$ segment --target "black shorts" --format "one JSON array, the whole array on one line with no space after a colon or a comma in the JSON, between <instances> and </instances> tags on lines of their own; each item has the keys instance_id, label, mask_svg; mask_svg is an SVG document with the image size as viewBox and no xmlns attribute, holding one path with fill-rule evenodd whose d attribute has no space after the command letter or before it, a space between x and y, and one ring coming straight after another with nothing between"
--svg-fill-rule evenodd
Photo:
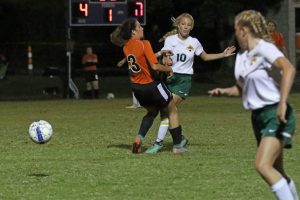
<instances>
[{"instance_id":1,"label":"black shorts","mask_svg":"<svg viewBox=\"0 0 300 200\"><path fill-rule=\"evenodd\" d=\"M131 84L132 89L134 93L134 95L142 106L146 107L149 106L163 107L167 106L172 99L172 94L167 88L164 83L158 82L152 82L154 83L146 84Z\"/></svg>"},{"instance_id":2,"label":"black shorts","mask_svg":"<svg viewBox=\"0 0 300 200\"><path fill-rule=\"evenodd\" d=\"M97 71L84 71L84 77L87 82L91 82L92 81L98 80L98 78Z\"/></svg>"}]
</instances>

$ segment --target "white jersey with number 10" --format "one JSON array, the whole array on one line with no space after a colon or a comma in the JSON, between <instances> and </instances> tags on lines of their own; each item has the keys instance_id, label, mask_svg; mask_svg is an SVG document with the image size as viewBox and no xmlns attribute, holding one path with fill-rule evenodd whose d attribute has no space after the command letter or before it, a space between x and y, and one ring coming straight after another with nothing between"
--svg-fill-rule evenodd
<instances>
[{"instance_id":1,"label":"white jersey with number 10","mask_svg":"<svg viewBox=\"0 0 300 200\"><path fill-rule=\"evenodd\" d=\"M163 46L162 50L170 50L173 52L172 61L173 59L173 64L172 68L174 73L187 74L191 74L191 76L194 72L193 70L194 56L198 56L203 52L203 48L201 44L197 39L190 36L184 40L179 39L178 34L167 37Z\"/></svg>"}]
</instances>

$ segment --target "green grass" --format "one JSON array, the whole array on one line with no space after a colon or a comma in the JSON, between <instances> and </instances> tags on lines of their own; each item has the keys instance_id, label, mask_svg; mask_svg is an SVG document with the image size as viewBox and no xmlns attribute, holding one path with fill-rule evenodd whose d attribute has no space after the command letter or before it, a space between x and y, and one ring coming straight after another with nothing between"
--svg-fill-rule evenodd
<instances>
[{"instance_id":1,"label":"green grass","mask_svg":"<svg viewBox=\"0 0 300 200\"><path fill-rule=\"evenodd\" d=\"M259 200L274 199L274 195L254 170L255 143L250 124L250 113L243 111L240 98L212 98L204 96L190 98L182 104L179 110L181 123L185 134L189 139L189 146L190 152L182 155L175 155L171 153L172 146L170 136L167 137L163 151L156 155L132 154L130 150L132 142L145 111L141 109L125 109L125 106L131 103L131 99L127 98L110 100L77 100L27 101L0 102L0 138L0 199L8 199L15 200L19 199L38 200L42 199L67 200L91 200L95 199L108 200L178 199L183 200L195 199L216 200L254 199ZM27 131L30 123L36 119L43 119L48 121L53 125L54 133L52 140L48 143L43 145L34 144L29 138ZM285 152L286 171L291 174L296 183L300 184L300 178L299 137L295 137L294 148ZM155 139L159 121L157 118L145 141L145 147L149 147ZM292 94L291 99L299 120L300 94Z\"/></svg>"}]
</instances>

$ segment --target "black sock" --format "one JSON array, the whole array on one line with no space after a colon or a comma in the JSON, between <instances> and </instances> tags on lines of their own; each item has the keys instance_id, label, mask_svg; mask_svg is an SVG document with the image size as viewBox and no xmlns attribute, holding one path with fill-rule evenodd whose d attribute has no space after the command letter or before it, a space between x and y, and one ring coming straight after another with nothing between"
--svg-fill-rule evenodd
<instances>
[{"instance_id":1,"label":"black sock","mask_svg":"<svg viewBox=\"0 0 300 200\"><path fill-rule=\"evenodd\" d=\"M86 98L90 99L90 97L91 99L93 95L92 94L92 90L88 90L84 93L86 94Z\"/></svg>"},{"instance_id":2,"label":"black sock","mask_svg":"<svg viewBox=\"0 0 300 200\"><path fill-rule=\"evenodd\" d=\"M144 116L142 120L142 122L140 126L140 130L139 130L138 134L144 137L145 137L148 131L152 125L154 120L154 118L153 117L145 116Z\"/></svg>"},{"instance_id":3,"label":"black sock","mask_svg":"<svg viewBox=\"0 0 300 200\"><path fill-rule=\"evenodd\" d=\"M169 129L171 135L173 140L173 144L176 145L180 143L182 139L182 130L181 126L178 126L178 127L171 129Z\"/></svg>"},{"instance_id":4,"label":"black sock","mask_svg":"<svg viewBox=\"0 0 300 200\"><path fill-rule=\"evenodd\" d=\"M96 90L95 88L94 93L94 97L98 99L99 97L99 90L98 89Z\"/></svg>"}]
</instances>

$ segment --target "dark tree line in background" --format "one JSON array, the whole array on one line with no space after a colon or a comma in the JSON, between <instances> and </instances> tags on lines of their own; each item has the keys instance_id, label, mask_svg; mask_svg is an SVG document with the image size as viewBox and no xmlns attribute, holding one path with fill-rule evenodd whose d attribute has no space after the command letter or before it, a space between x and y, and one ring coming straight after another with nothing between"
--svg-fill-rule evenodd
<instances>
[{"instance_id":1,"label":"dark tree line in background","mask_svg":"<svg viewBox=\"0 0 300 200\"><path fill-rule=\"evenodd\" d=\"M147 24L145 28L146 37L150 39L154 44L154 48L159 48L161 44L156 44L157 38L171 29L171 16L175 17L184 12L192 14L195 20L195 27L191 34L198 38L208 52L219 52L232 39L233 31L233 19L235 14L245 9L255 9L261 11L264 15L268 12L275 12L280 6L283 0L181 0L147 0L146 4L147 18ZM0 36L0 50L14 48L14 50L7 50L9 55L17 51L18 45L30 43L35 44L61 44L63 47L66 40L66 21L68 0L53 0L49 1L27 0L0 0L0 23L1 27ZM96 44L100 55L104 52L108 52L120 55L116 56L116 60L112 59L114 63L123 55L119 48L115 47L109 43L109 35L115 27L74 27L72 30L72 38L74 39L76 48L81 49L77 54L83 54L82 43ZM51 57L51 51L47 50L49 58L57 58L57 55ZM62 66L65 61L62 57L59 62ZM112 48L111 52L107 50ZM25 59L24 56L19 59ZM64 49L59 51L64 52ZM108 63L105 65L112 65Z\"/></svg>"},{"instance_id":2,"label":"dark tree line in background","mask_svg":"<svg viewBox=\"0 0 300 200\"><path fill-rule=\"evenodd\" d=\"M22 42L30 40L32 41L53 42L64 41L66 34L65 30L66 22L66 13L68 0L54 0L48 1L26 0L0 0L0 22L1 26L0 37L0 42ZM196 23L195 30L202 29L206 33L205 29L221 30L222 27L228 26L232 29L232 22L228 21L238 12L245 9L256 9L264 13L279 8L282 0L200 0L147 0L147 26L156 23L163 31L167 31L171 24L170 20L171 16L177 16L183 12L188 12L193 15ZM105 33L113 27L102 27L90 28L86 27L83 29L99 29L92 38L101 42L101 33ZM82 40L91 39L90 37L84 37L84 34L88 34L89 30L80 32Z\"/></svg>"}]
</instances>

